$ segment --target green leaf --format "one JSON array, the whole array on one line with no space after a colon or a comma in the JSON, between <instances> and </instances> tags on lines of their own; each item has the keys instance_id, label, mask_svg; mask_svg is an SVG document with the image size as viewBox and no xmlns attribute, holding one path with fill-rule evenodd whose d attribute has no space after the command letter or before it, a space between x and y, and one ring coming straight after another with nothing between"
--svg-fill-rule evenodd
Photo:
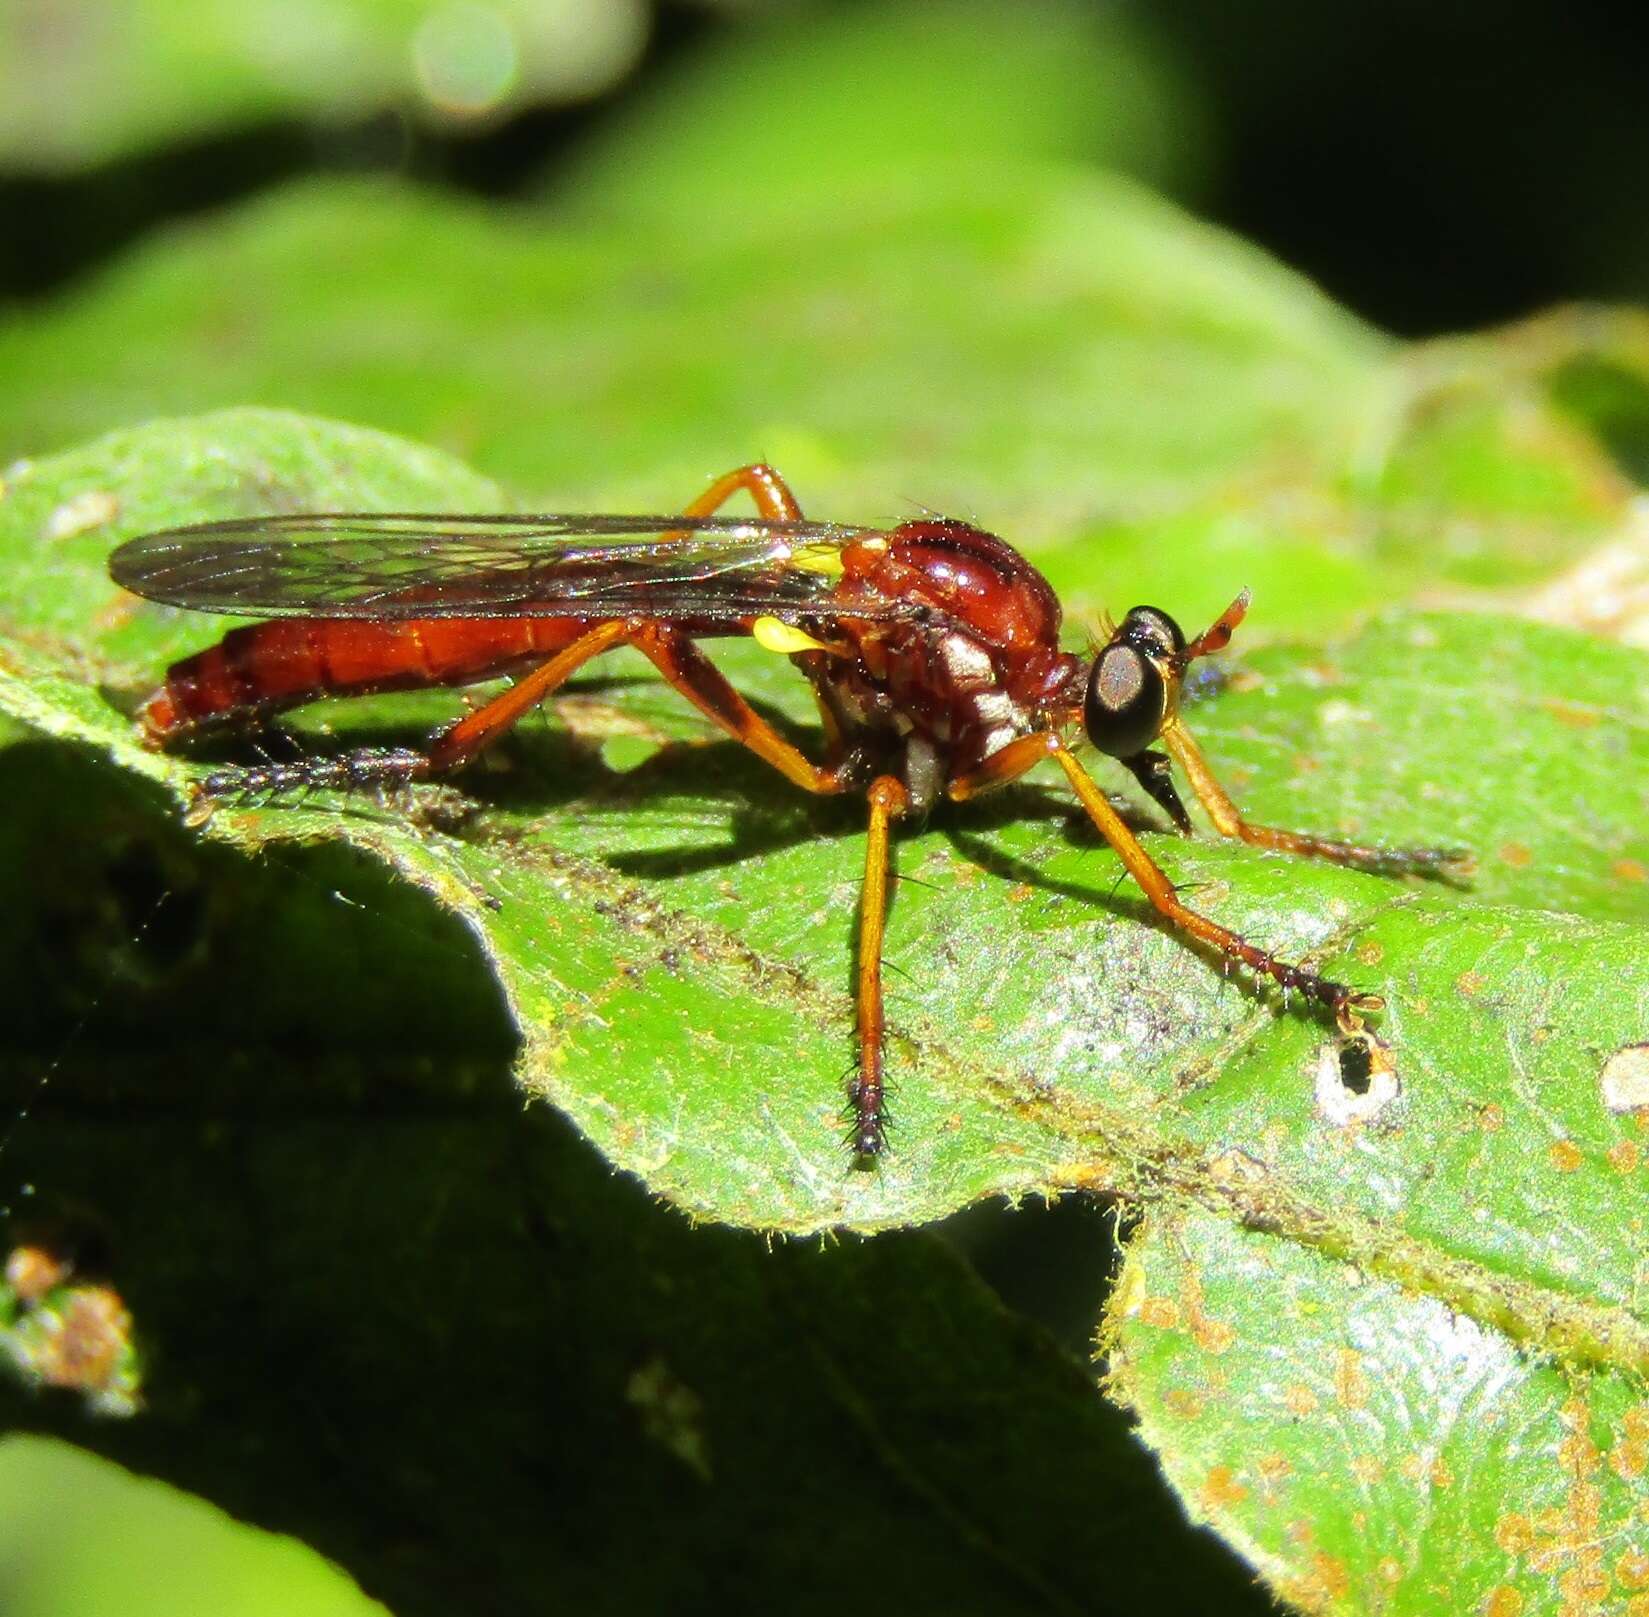
<instances>
[{"instance_id":1,"label":"green leaf","mask_svg":"<svg viewBox=\"0 0 1649 1617\"><path fill-rule=\"evenodd\" d=\"M139 1480L64 1443L12 1435L0 1440L0 1497L10 1545L29 1544L27 1553L7 1558L7 1608L13 1617L57 1617L66 1611L121 1612L127 1617L178 1610L179 1567L186 1564L190 1606L226 1617L274 1617L300 1610L307 1617L382 1617L384 1608L362 1596L338 1569L304 1546L233 1523L201 1500L187 1498L151 1480ZM67 1498L76 1501L72 1513L63 1508Z\"/></svg>"},{"instance_id":2,"label":"green leaf","mask_svg":"<svg viewBox=\"0 0 1649 1617\"><path fill-rule=\"evenodd\" d=\"M759 187L786 206L814 184L927 159L1078 151L1160 179L1195 147L1195 115L1136 20L1045 0L1007 12L975 0L925 1L848 10L784 7L716 31L714 50L691 57L651 97L627 102L599 148L574 161L570 189L600 188L607 201L656 207ZM16 7L0 20L0 148L11 167L52 173L120 159L162 142L235 130L275 117L346 128L394 106L438 130L484 132L532 105L584 100L608 90L635 66L649 31L643 0L606 0L550 6L519 0L428 8L403 0L330 0L301 19L275 0L245 0L231 9L189 0L134 0L114 13L87 0L63 0L47 39Z\"/></svg>"},{"instance_id":3,"label":"green leaf","mask_svg":"<svg viewBox=\"0 0 1649 1617\"><path fill-rule=\"evenodd\" d=\"M569 1112L610 1157L683 1205L733 1222L801 1231L841 1224L872 1228L936 1217L982 1195L1074 1182L1147 1190L1185 1175L1188 1146L1217 1157L1254 1140L1307 1224L1329 1200L1374 1220L1410 1193L1406 1225L1469 1265L1489 1238L1458 1222L1458 1187L1389 1130L1350 1176L1314 1108L1314 1066L1327 1045L1318 1023L1257 1004L1115 891L1117 864L1053 797L1029 791L950 815L903 843L890 939L899 1150L874 1174L848 1172L836 1131L852 1016L846 994L862 840L854 806L802 800L692 721L642 766L615 773L588 745L658 709L657 685L606 668L602 710L572 709L589 730L531 727L506 778L469 777L485 810L453 835L359 804L346 815L292 807L220 812L213 830L248 848L275 837L341 837L383 860L465 919L484 940L525 1040L522 1081ZM1526 1206L1492 1209L1493 1243L1525 1249L1512 1265L1537 1286L1572 1274L1577 1299L1603 1307L1629 1301L1630 1280L1608 1152L1630 1127L1597 1099L1601 1057L1643 1035L1649 967L1638 957L1646 895L1644 657L1561 633L1487 618L1391 617L1327 653L1271 652L1195 715L1217 763L1233 765L1255 809L1292 822L1416 843L1469 839L1485 857L1481 886L1469 896L1421 890L1213 842L1152 838L1168 872L1223 921L1389 995L1405 1101L1427 1139L1457 1139L1462 1174L1483 1158L1525 1163L1563 1141L1585 1155L1585 1171L1561 1180L1562 1233ZM107 691L133 694L199 631L174 611L120 607L100 569L120 535L213 510L485 503L489 490L458 468L364 432L252 411L122 433L34 469L0 508L19 597L4 695L9 709L49 733L83 739L180 792L191 767L142 750ZM800 714L806 702L785 664L743 644L725 657L753 693ZM451 705L427 699L324 710L333 743ZM101 494L111 521L43 543L40 536ZM1522 1114L1505 1099L1535 1070L1543 1104ZM1493 1102L1508 1116L1498 1141L1474 1121Z\"/></svg>"},{"instance_id":4,"label":"green leaf","mask_svg":"<svg viewBox=\"0 0 1649 1617\"><path fill-rule=\"evenodd\" d=\"M171 0L139 0L114 8L72 0L52 12L49 28L25 7L9 7L0 24L0 148L11 167L52 172L108 162L163 142L235 129L273 118L305 118L324 125L361 120L388 106L402 105L431 124L470 125L537 102L576 99L600 91L629 70L646 41L646 9L634 0L607 0L601 5L548 7L504 0L490 6L426 8L399 0L329 0L298 15L277 0L249 0L231 7Z\"/></svg>"},{"instance_id":5,"label":"green leaf","mask_svg":"<svg viewBox=\"0 0 1649 1617\"><path fill-rule=\"evenodd\" d=\"M1638 1375L1578 1373L1521 1351L1507 1338L1431 1296L1202 1212L1154 1216L1130 1243L1126 1268L1112 1299L1105 1345L1112 1351L1109 1390L1131 1409L1192 1512L1240 1549L1284 1599L1311 1612L1417 1614L1448 1610L1504 1617L1533 1612L1634 1611L1649 1585L1649 1405Z\"/></svg>"}]
</instances>

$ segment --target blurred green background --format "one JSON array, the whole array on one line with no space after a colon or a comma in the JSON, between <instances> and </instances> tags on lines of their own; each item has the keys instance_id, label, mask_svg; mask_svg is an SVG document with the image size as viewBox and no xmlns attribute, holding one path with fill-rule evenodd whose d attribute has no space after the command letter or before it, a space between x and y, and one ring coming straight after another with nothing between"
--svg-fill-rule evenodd
<instances>
[{"instance_id":1,"label":"blurred green background","mask_svg":"<svg viewBox=\"0 0 1649 1617\"><path fill-rule=\"evenodd\" d=\"M684 230L741 237L835 205L839 196L970 172L985 193L1026 160L1123 173L1268 251L1377 329L1414 337L1505 321L1569 299L1634 300L1649 294L1649 49L1615 8L1542 0L1453 8L1406 0L1082 3L802 4L779 0L273 0L0 0L0 320L13 335L0 460L48 452L166 403L166 352L110 358L121 385L76 389L50 371L82 298L115 284L177 228L291 186L378 176L449 189L521 223L624 220L641 266ZM0 1441L0 1616L376 1611L347 1578L295 1542L236 1525L209 1506L43 1439ZM1011 1294L1015 1261L980 1236L978 1262ZM506 476L531 462L481 442L476 463ZM1099 1215L1072 1207L1051 1216L1077 1226ZM466 449L461 400L449 436ZM155 302L137 281L136 312ZM805 471L813 445L792 446Z\"/></svg>"},{"instance_id":2,"label":"blurred green background","mask_svg":"<svg viewBox=\"0 0 1649 1617\"><path fill-rule=\"evenodd\" d=\"M1374 0L1315 7L1306 0L1164 0L995 8L912 21L906 7L771 0L313 0L212 5L203 0L9 0L0 10L0 296L32 296L63 288L167 222L305 174L390 170L495 198L538 196L625 129L645 129L719 57L738 70L717 92L745 100L756 176L788 74L843 73L839 129L857 131L844 160L898 163L912 145L1040 146L1124 168L1273 252L1373 322L1402 335L1462 329L1572 298L1640 299L1649 285L1649 108L1641 91L1649 50L1630 9L1582 0L1506 0L1492 8Z\"/></svg>"}]
</instances>

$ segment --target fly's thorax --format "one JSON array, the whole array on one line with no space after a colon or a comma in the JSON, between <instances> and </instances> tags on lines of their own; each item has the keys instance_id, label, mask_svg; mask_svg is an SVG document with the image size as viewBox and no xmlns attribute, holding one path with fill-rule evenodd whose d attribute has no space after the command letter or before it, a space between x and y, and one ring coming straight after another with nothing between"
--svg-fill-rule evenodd
<instances>
[{"instance_id":1,"label":"fly's thorax","mask_svg":"<svg viewBox=\"0 0 1649 1617\"><path fill-rule=\"evenodd\" d=\"M856 655L823 673L833 687L832 701L856 728L872 730L896 759L915 804L936 795L945 783L1070 706L1069 690L1082 671L1079 660L1059 650L1060 607L1042 574L1005 541L963 522L921 519L850 547L842 553L843 575L836 599L895 601L927 611L896 622L866 620L866 631L857 635Z\"/></svg>"},{"instance_id":2,"label":"fly's thorax","mask_svg":"<svg viewBox=\"0 0 1649 1617\"><path fill-rule=\"evenodd\" d=\"M1051 587L1038 571L1006 541L964 522L934 519L906 523L871 544L853 547L842 555L847 578L874 589L880 595L932 607L940 617L964 629L986 645L1008 651L1028 652L1057 645L1061 609Z\"/></svg>"}]
</instances>

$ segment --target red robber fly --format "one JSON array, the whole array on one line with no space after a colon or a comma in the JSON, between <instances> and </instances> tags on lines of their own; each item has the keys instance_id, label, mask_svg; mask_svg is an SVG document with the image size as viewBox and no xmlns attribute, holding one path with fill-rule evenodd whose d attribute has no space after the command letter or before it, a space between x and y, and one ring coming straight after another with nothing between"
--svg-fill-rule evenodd
<instances>
[{"instance_id":1,"label":"red robber fly","mask_svg":"<svg viewBox=\"0 0 1649 1617\"><path fill-rule=\"evenodd\" d=\"M1187 906L1071 749L1077 736L1122 763L1183 835L1193 828L1169 771L1177 761L1220 836L1384 874L1451 875L1468 861L1460 849L1384 849L1248 823L1217 781L1178 712L1187 666L1225 646L1248 608L1244 591L1207 631L1189 640L1164 611L1137 606L1087 659L1060 649L1061 606L1046 579L1006 542L965 522L923 517L886 530L808 520L773 469L753 464L725 475L677 516L381 514L284 514L214 522L151 534L120 546L109 562L112 579L135 594L177 607L267 617L172 665L139 718L148 742L167 747L209 728L252 722L316 698L516 678L509 689L431 736L423 749L368 747L330 756L216 769L197 784L197 808L313 788L392 787L445 774L468 762L596 655L632 645L702 714L806 792L864 792L870 809L856 979L857 1064L849 1089L854 1155L871 1160L885 1148L883 946L892 823L1011 782L1050 757L1063 771L1088 815L1164 920L1221 958L1326 1008L1348 1038L1382 1002L1269 953ZM812 685L823 725L825 760L816 764L756 712L707 658L699 641L741 634L790 659ZM754 497L758 519L714 515L739 491Z\"/></svg>"}]
</instances>

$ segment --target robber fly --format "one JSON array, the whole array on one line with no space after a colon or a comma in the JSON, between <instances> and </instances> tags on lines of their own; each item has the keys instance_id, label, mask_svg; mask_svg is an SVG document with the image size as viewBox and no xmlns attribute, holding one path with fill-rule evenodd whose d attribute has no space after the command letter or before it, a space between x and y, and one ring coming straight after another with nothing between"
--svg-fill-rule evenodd
<instances>
[{"instance_id":1,"label":"robber fly","mask_svg":"<svg viewBox=\"0 0 1649 1617\"><path fill-rule=\"evenodd\" d=\"M924 517L887 530L805 520L785 482L769 466L752 464L721 477L680 516L287 514L215 522L152 534L120 546L109 563L114 581L140 596L182 608L268 617L171 666L139 718L148 742L167 747L209 727L246 723L313 699L516 677L510 688L413 748L361 748L341 755L217 769L199 782L197 806L313 788L391 787L445 774L473 759L592 658L617 646L634 646L704 715L803 790L824 795L863 791L870 810L856 980L857 1063L850 1085L852 1152L869 1160L885 1149L883 946L892 823L1011 782L1047 758L1061 767L1088 815L1163 918L1223 960L1326 1007L1349 1036L1381 1002L1256 946L1188 906L1070 749L1076 736L1124 764L1182 835L1193 829L1169 770L1177 762L1221 836L1386 874L1443 875L1466 860L1460 850L1375 848L1247 823L1221 786L1178 714L1182 681L1192 661L1224 648L1248 608L1245 591L1208 630L1189 640L1163 610L1135 606L1088 660L1060 649L1061 606L1047 581L1006 542L965 522ZM823 725L825 761L815 763L751 707L707 658L700 641L740 634L789 657L813 688ZM739 491L754 497L758 520L713 514Z\"/></svg>"}]
</instances>

